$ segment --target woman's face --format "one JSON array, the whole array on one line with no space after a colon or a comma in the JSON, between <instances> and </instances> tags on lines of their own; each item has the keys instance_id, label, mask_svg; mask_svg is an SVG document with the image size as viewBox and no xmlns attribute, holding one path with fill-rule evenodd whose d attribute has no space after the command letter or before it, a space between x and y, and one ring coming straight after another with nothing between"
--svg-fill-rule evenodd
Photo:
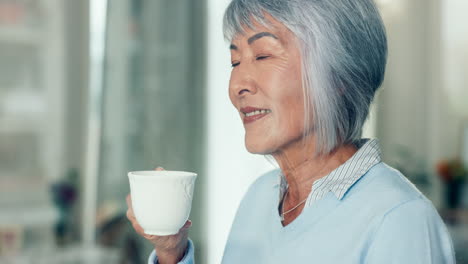
<instances>
[{"instance_id":1,"label":"woman's face","mask_svg":"<svg viewBox=\"0 0 468 264\"><path fill-rule=\"evenodd\" d=\"M229 89L230 100L238 111L245 127L245 142L247 150L252 153L263 154L271 154L283 150L302 137L304 126L304 105L301 77L301 64L299 47L295 37L288 29L279 22L268 16L274 27L268 29L255 22L255 31L248 29L245 35L236 35L232 41L231 48L231 60L233 67L230 80Z\"/></svg>"}]
</instances>

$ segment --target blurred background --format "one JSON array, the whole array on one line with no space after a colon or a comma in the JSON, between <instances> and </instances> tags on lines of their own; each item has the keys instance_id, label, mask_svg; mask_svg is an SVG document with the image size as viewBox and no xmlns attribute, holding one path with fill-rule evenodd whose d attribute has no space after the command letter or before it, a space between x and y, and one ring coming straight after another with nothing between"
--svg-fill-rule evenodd
<instances>
[{"instance_id":1,"label":"blurred background","mask_svg":"<svg viewBox=\"0 0 468 264\"><path fill-rule=\"evenodd\" d=\"M229 0L0 0L0 263L145 263L152 247L136 235L126 219L125 197L129 192L127 171L148 170L158 167L198 172L191 217L193 224L189 235L195 243L197 263L220 263L227 235L240 199L255 178L274 167L262 156L251 155L244 149L242 125L229 100L227 92L230 69L230 54L221 30L223 12ZM468 263L468 125L468 2L464 0L376 0L388 30L389 58L385 82L377 96L365 129L365 136L380 138L384 161L402 171L436 206L452 234L459 263Z\"/></svg>"}]
</instances>

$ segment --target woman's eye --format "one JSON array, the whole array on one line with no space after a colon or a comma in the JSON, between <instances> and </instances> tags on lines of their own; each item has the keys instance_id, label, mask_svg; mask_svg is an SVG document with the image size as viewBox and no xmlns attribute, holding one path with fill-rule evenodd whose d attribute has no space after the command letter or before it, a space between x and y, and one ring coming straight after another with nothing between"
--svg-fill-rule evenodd
<instances>
[{"instance_id":1,"label":"woman's eye","mask_svg":"<svg viewBox=\"0 0 468 264\"><path fill-rule=\"evenodd\" d=\"M266 55L260 55L262 56L258 56L257 55L256 60L261 60L271 57Z\"/></svg>"},{"instance_id":2,"label":"woman's eye","mask_svg":"<svg viewBox=\"0 0 468 264\"><path fill-rule=\"evenodd\" d=\"M257 60L261 60L269 58L271 56L266 55L262 55L260 56L256 56L255 59ZM231 68L232 66L233 68L241 64L239 63L241 62L232 62L231 64Z\"/></svg>"}]
</instances>

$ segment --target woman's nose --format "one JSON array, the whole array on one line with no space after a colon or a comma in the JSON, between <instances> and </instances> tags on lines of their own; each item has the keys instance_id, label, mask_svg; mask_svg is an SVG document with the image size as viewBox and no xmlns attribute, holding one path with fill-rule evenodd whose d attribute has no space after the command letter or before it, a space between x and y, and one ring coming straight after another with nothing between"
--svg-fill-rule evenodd
<instances>
[{"instance_id":1,"label":"woman's nose","mask_svg":"<svg viewBox=\"0 0 468 264\"><path fill-rule=\"evenodd\" d=\"M236 96L244 96L248 94L255 94L257 91L257 85L253 78L250 74L246 73L243 73L239 71L235 76L232 76L231 81L231 86L230 84L231 92Z\"/></svg>"},{"instance_id":2,"label":"woman's nose","mask_svg":"<svg viewBox=\"0 0 468 264\"><path fill-rule=\"evenodd\" d=\"M236 96L242 96L248 94L252 94L254 93L254 89L252 85L248 83L238 83L240 84L236 84L234 90Z\"/></svg>"}]
</instances>

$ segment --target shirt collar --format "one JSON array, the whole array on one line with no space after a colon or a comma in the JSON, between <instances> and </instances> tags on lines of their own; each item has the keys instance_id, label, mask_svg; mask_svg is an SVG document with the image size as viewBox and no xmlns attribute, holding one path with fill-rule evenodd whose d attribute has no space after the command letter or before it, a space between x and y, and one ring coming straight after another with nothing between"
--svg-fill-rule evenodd
<instances>
[{"instance_id":1,"label":"shirt collar","mask_svg":"<svg viewBox=\"0 0 468 264\"><path fill-rule=\"evenodd\" d=\"M331 191L337 198L341 200L352 185L358 180L372 167L381 161L381 152L378 139L361 139L355 144L358 150L353 156L326 176L319 179L314 182L306 204L307 205L314 201L319 199L327 193ZM287 182L280 170L278 180L274 185L274 187L280 186L280 200L287 187Z\"/></svg>"},{"instance_id":2,"label":"shirt collar","mask_svg":"<svg viewBox=\"0 0 468 264\"><path fill-rule=\"evenodd\" d=\"M314 182L312 189L316 189L309 196L309 200L312 200L315 192L318 197L322 192L322 196L330 191L334 193L336 197L340 200L342 199L344 195L354 183L360 179L370 168L381 161L381 152L378 140L376 139L360 139L356 145L359 149L353 156L326 176ZM317 200L322 197L319 197L315 200Z\"/></svg>"}]
</instances>

